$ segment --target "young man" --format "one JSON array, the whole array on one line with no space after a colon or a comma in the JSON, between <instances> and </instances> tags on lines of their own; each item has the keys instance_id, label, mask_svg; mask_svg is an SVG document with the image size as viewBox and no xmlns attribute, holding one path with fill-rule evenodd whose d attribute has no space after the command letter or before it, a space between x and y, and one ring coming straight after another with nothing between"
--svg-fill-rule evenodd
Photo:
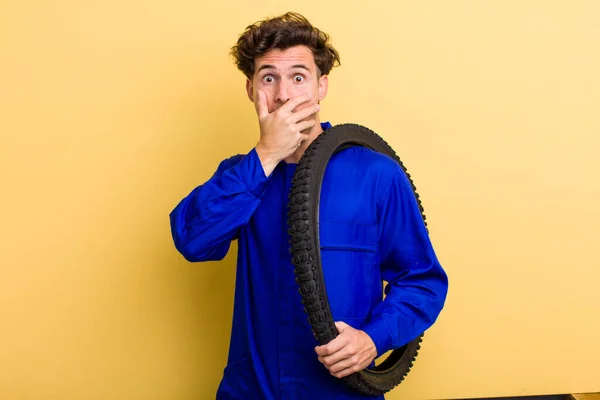
<instances>
[{"instance_id":1,"label":"young man","mask_svg":"<svg viewBox=\"0 0 600 400\"><path fill-rule=\"evenodd\" d=\"M238 67L247 77L246 92L256 109L260 127L260 140L247 154L234 156L223 161L209 180L196 188L175 207L170 216L175 247L191 262L221 260L228 251L232 240L239 240L232 333L228 362L217 393L217 399L368 399L347 387L339 378L365 368L377 357L414 339L432 325L443 307L447 290L447 278L434 253L408 180L396 162L385 156L362 147L349 148L334 155L329 162L322 186L320 213L320 233L323 272L331 309L340 335L325 346L317 346L297 291L289 249L287 229L287 197L297 163L311 142L332 125L320 121L319 104L327 95L329 71L339 62L338 52L329 44L328 36L313 26L301 15L290 13L249 26L232 49ZM382 280L387 281L386 298L382 302Z\"/></svg>"}]
</instances>

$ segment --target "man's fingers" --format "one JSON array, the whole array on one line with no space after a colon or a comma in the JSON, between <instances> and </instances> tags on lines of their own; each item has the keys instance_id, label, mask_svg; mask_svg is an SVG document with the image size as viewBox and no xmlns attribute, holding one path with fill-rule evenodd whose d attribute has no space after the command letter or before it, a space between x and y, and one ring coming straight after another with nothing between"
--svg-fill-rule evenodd
<instances>
[{"instance_id":1,"label":"man's fingers","mask_svg":"<svg viewBox=\"0 0 600 400\"><path fill-rule=\"evenodd\" d=\"M315 347L316 353L321 356L327 356L335 353L342 349L347 343L344 337L338 335L337 337L325 345Z\"/></svg>"},{"instance_id":2,"label":"man's fingers","mask_svg":"<svg viewBox=\"0 0 600 400\"><path fill-rule=\"evenodd\" d=\"M295 97L289 100L283 105L278 109L278 112L286 113L291 113L300 105L306 102L311 100L311 98L309 94L305 94L297 97Z\"/></svg>"},{"instance_id":3,"label":"man's fingers","mask_svg":"<svg viewBox=\"0 0 600 400\"><path fill-rule=\"evenodd\" d=\"M304 121L297 124L296 123L296 127L301 133L310 129L315 126L316 122L315 120L311 120L307 121ZM303 141L305 140L304 138Z\"/></svg>"},{"instance_id":4,"label":"man's fingers","mask_svg":"<svg viewBox=\"0 0 600 400\"><path fill-rule=\"evenodd\" d=\"M319 112L320 108L320 104L315 104L317 105L312 105L308 107L304 108L293 113L291 117L292 122L296 123L314 115Z\"/></svg>"},{"instance_id":5,"label":"man's fingers","mask_svg":"<svg viewBox=\"0 0 600 400\"><path fill-rule=\"evenodd\" d=\"M341 363L349 363L352 357L349 352L344 349L338 351L333 354L318 357L319 361L323 364L329 369L331 370L332 366ZM349 365L343 364L342 365L344 368ZM337 367L341 370L340 366Z\"/></svg>"},{"instance_id":6,"label":"man's fingers","mask_svg":"<svg viewBox=\"0 0 600 400\"><path fill-rule=\"evenodd\" d=\"M335 373L342 371L345 369L354 367L359 365L359 361L357 356L352 356L354 357L346 357L336 362L329 365L328 368L330 372Z\"/></svg>"},{"instance_id":7,"label":"man's fingers","mask_svg":"<svg viewBox=\"0 0 600 400\"><path fill-rule=\"evenodd\" d=\"M259 118L262 119L267 116L268 116L269 112L268 111L268 107L267 98L264 92L258 89L257 94L257 100L255 104L256 110Z\"/></svg>"},{"instance_id":8,"label":"man's fingers","mask_svg":"<svg viewBox=\"0 0 600 400\"><path fill-rule=\"evenodd\" d=\"M337 378L342 378L346 376L350 375L363 369L357 367L357 366L353 366L344 369L338 372L331 372L331 376L332 375Z\"/></svg>"}]
</instances>

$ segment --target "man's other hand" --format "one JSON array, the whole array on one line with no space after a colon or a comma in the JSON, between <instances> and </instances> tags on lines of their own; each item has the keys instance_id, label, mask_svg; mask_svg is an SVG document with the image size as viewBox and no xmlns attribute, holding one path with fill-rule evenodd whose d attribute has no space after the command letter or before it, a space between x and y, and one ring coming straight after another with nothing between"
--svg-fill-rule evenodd
<instances>
[{"instance_id":1,"label":"man's other hand","mask_svg":"<svg viewBox=\"0 0 600 400\"><path fill-rule=\"evenodd\" d=\"M334 377L341 378L366 368L377 356L376 346L368 334L361 330L356 329L343 322L334 322L340 334L330 342L325 345L314 347L319 359Z\"/></svg>"}]
</instances>

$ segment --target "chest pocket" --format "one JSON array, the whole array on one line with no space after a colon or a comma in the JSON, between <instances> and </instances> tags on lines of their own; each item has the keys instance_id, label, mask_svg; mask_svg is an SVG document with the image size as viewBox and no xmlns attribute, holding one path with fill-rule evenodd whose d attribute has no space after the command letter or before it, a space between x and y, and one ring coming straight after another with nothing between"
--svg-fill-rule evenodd
<instances>
[{"instance_id":1,"label":"chest pocket","mask_svg":"<svg viewBox=\"0 0 600 400\"><path fill-rule=\"evenodd\" d=\"M324 279L329 302L334 320L351 320L363 319L368 315L371 308L379 294L375 292L380 285L379 257L377 244L378 240L378 234L377 225L360 223L321 221L319 229L320 233L321 259Z\"/></svg>"}]
</instances>

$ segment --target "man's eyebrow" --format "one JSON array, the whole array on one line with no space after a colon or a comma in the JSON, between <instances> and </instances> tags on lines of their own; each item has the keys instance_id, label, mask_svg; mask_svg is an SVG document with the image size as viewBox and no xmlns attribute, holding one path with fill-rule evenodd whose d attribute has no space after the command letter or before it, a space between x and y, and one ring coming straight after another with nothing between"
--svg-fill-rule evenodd
<instances>
[{"instance_id":1,"label":"man's eyebrow","mask_svg":"<svg viewBox=\"0 0 600 400\"><path fill-rule=\"evenodd\" d=\"M274 69L276 68L272 65L268 64L265 64L263 65L259 68L257 72L259 72L265 69Z\"/></svg>"},{"instance_id":2,"label":"man's eyebrow","mask_svg":"<svg viewBox=\"0 0 600 400\"><path fill-rule=\"evenodd\" d=\"M306 66L302 64L296 64L298 65L293 65L292 68L299 68L304 69L310 72L310 69Z\"/></svg>"},{"instance_id":3,"label":"man's eyebrow","mask_svg":"<svg viewBox=\"0 0 600 400\"><path fill-rule=\"evenodd\" d=\"M261 66L260 66L257 72L259 72L266 69L276 69L274 65L269 64L265 64ZM306 65L302 64L296 64L291 67L291 69L303 69L310 72L310 70Z\"/></svg>"}]
</instances>

